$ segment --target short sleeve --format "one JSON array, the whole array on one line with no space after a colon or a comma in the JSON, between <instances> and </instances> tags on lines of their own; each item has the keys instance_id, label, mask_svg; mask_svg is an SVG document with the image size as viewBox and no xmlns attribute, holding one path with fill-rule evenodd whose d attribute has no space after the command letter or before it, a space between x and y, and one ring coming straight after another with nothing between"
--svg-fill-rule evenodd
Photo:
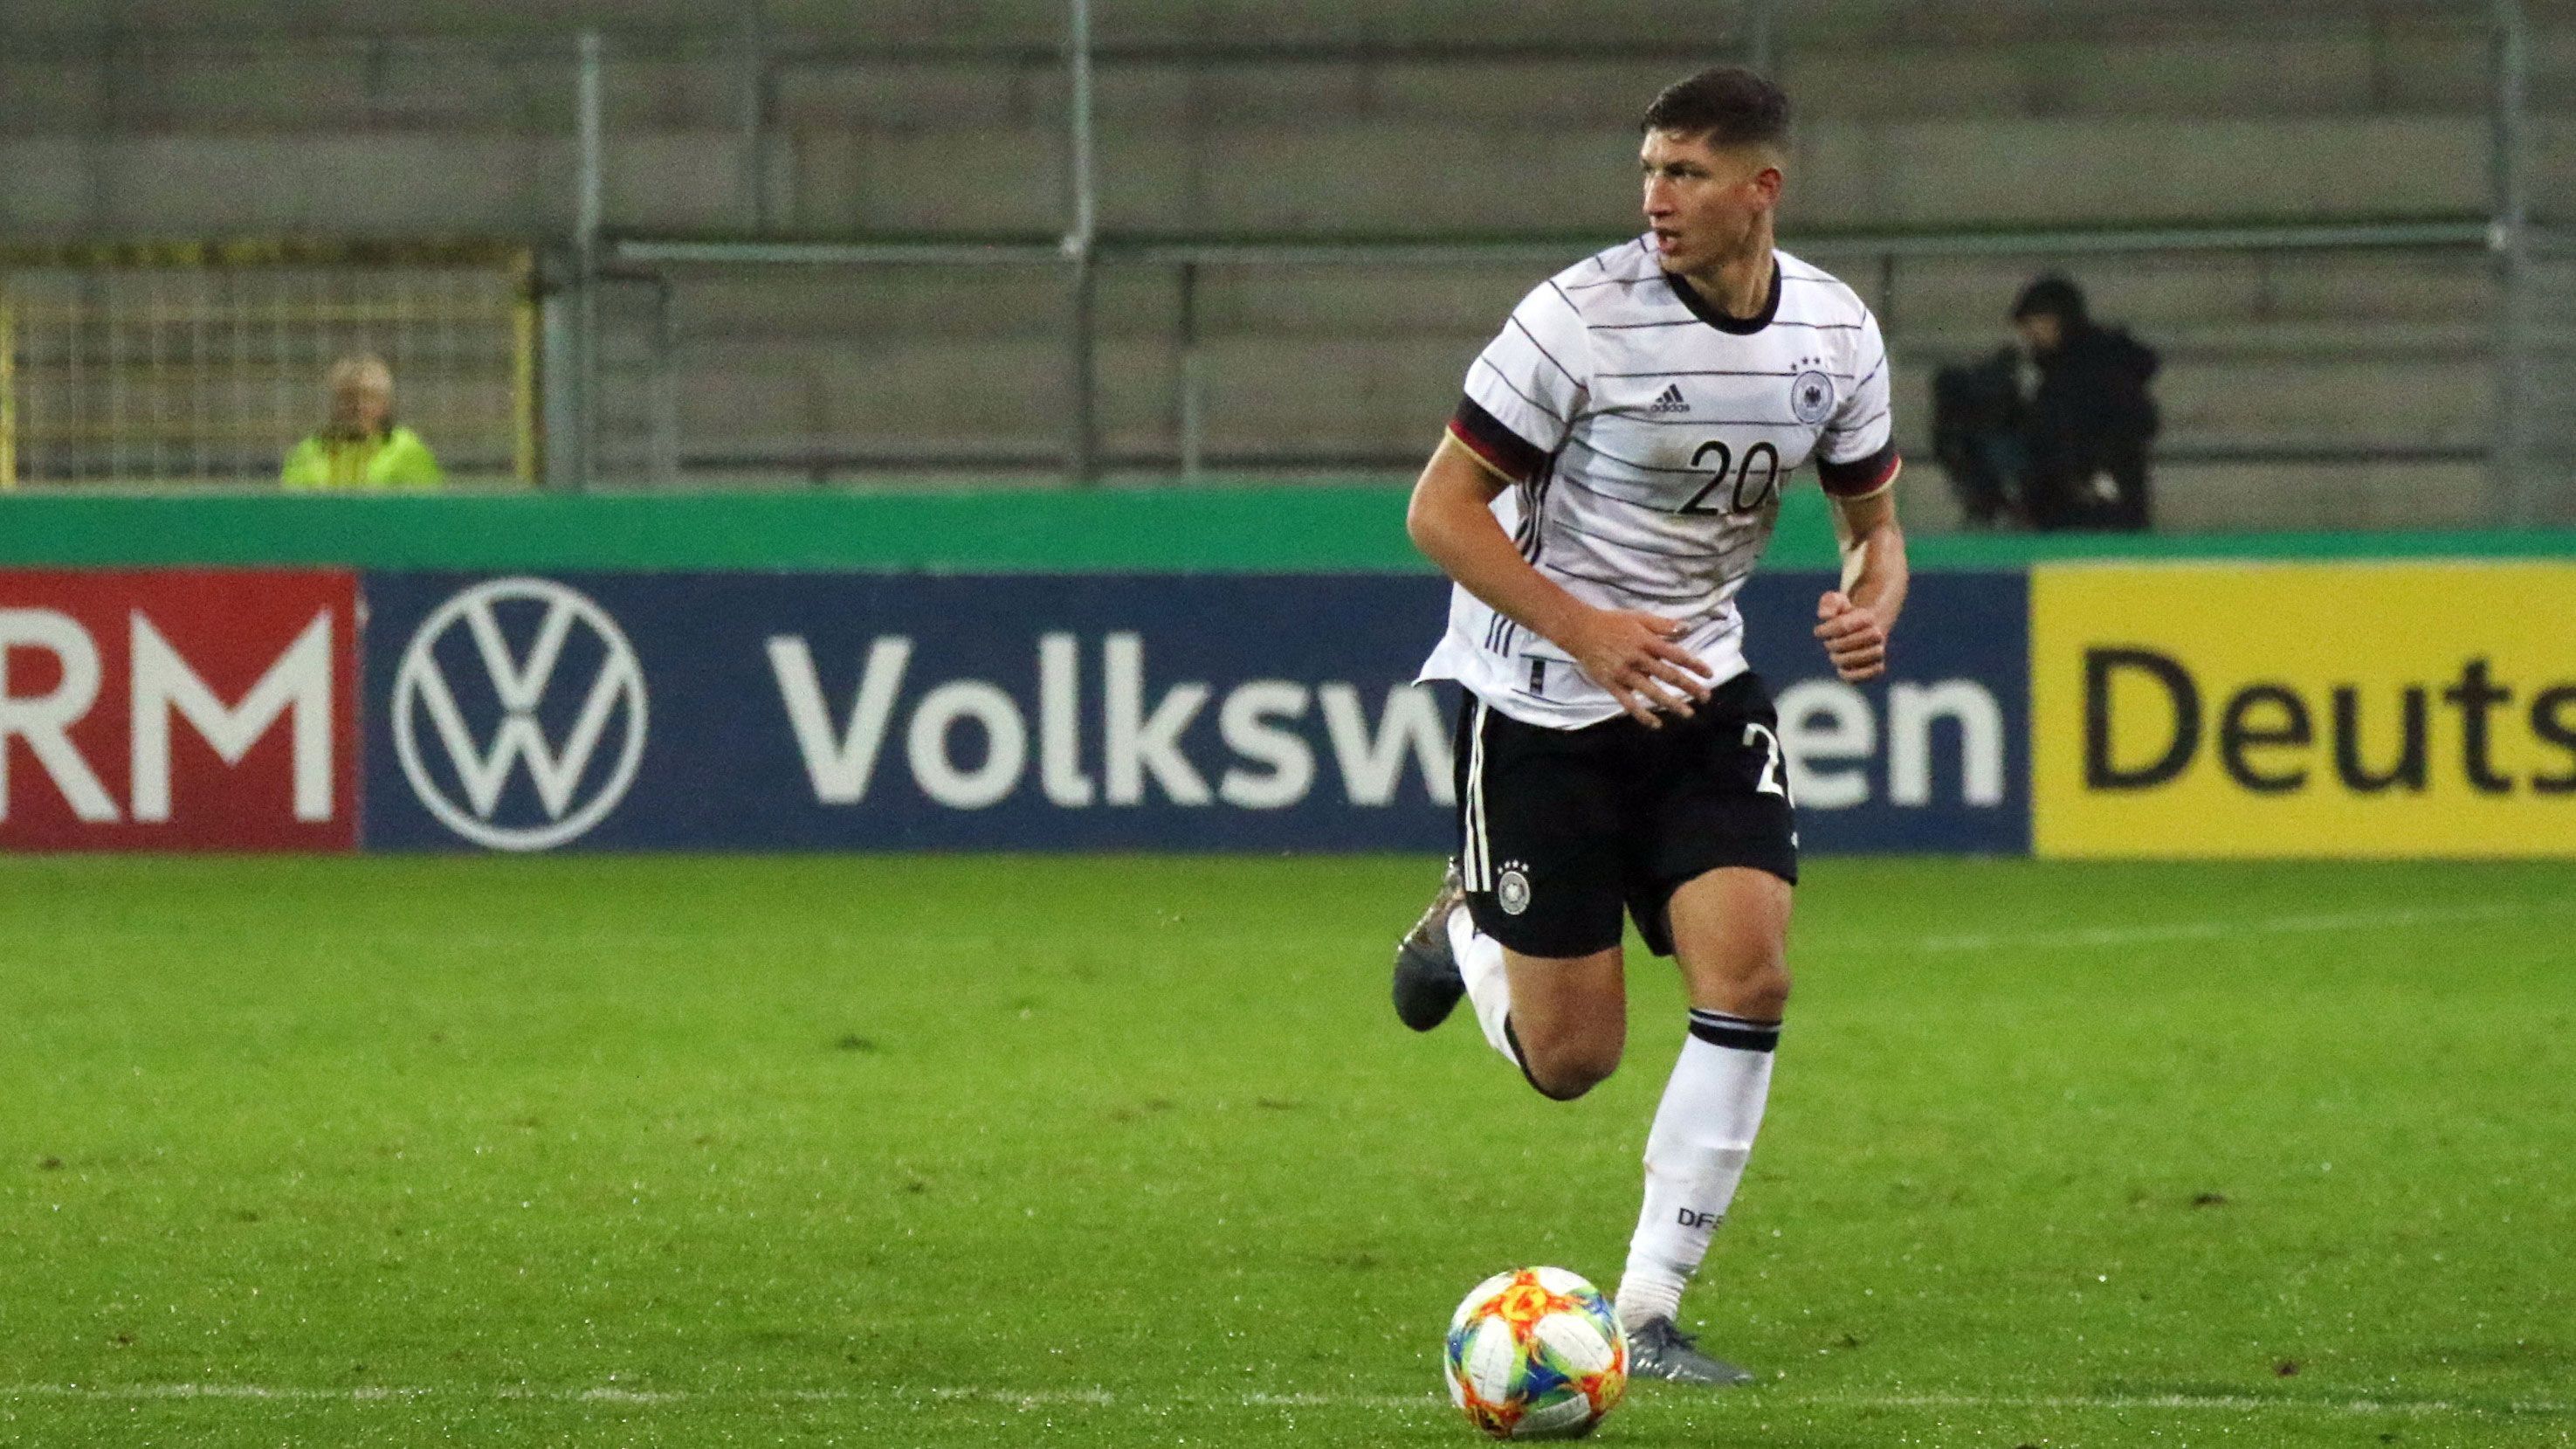
<instances>
[{"instance_id":1,"label":"short sleeve","mask_svg":"<svg viewBox=\"0 0 2576 1449\"><path fill-rule=\"evenodd\" d=\"M1566 293L1551 280L1528 294L1472 365L1449 431L1497 472L1516 481L1531 478L1560 447L1590 398L1592 365L1588 329Z\"/></svg>"},{"instance_id":2,"label":"short sleeve","mask_svg":"<svg viewBox=\"0 0 2576 1449\"><path fill-rule=\"evenodd\" d=\"M1878 492L1892 484L1902 464L1893 440L1889 354L1876 318L1864 310L1854 349L1853 384L1825 426L1816 451L1819 479L1826 492L1838 498L1862 498Z\"/></svg>"}]
</instances>

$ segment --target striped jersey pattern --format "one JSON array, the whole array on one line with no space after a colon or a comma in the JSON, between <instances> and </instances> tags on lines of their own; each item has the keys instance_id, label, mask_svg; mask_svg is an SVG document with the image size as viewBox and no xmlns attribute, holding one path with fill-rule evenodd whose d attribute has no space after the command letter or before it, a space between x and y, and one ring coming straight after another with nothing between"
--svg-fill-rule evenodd
<instances>
[{"instance_id":1,"label":"striped jersey pattern","mask_svg":"<svg viewBox=\"0 0 2576 1449\"><path fill-rule=\"evenodd\" d=\"M1493 512L1535 568L1588 604L1652 612L1685 625L1684 643L1726 680L1745 669L1736 596L1770 537L1790 475L1813 461L1822 487L1840 498L1868 497L1892 485L1901 465L1892 441L1888 352L1875 318L1851 289L1824 271L1777 250L1766 307L1751 319L1725 316L1661 268L1648 235L1582 260L1532 290L1472 365L1449 431L1508 485ZM1619 706L1557 647L1454 588L1447 629L1421 677L1456 680L1496 710L1533 725L1576 729L1620 714Z\"/></svg>"}]
</instances>

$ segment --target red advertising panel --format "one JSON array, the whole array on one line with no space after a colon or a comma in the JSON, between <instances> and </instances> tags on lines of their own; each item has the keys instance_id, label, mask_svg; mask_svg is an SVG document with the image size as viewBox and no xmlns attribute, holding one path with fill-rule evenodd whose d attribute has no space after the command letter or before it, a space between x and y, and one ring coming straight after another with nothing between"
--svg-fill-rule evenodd
<instances>
[{"instance_id":1,"label":"red advertising panel","mask_svg":"<svg viewBox=\"0 0 2576 1449\"><path fill-rule=\"evenodd\" d=\"M357 839L356 575L346 571L0 571L0 850L350 850Z\"/></svg>"}]
</instances>

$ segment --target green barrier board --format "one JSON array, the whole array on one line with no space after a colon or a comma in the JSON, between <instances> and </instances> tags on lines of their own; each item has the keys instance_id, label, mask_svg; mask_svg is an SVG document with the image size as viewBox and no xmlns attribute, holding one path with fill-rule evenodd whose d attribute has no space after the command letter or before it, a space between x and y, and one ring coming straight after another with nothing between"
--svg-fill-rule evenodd
<instances>
[{"instance_id":1,"label":"green barrier board","mask_svg":"<svg viewBox=\"0 0 2576 1449\"><path fill-rule=\"evenodd\" d=\"M1381 484L1058 489L998 488L866 493L273 495L17 494L0 499L0 566L340 566L453 570L832 569L946 572L1420 572L1428 568L1404 536L1405 489ZM1912 539L1917 568L2006 569L2071 558L2576 558L2576 530L2163 536L2089 535L1963 535ZM1788 495L1768 566L1830 568L1836 558L1822 495L1809 488Z\"/></svg>"}]
</instances>

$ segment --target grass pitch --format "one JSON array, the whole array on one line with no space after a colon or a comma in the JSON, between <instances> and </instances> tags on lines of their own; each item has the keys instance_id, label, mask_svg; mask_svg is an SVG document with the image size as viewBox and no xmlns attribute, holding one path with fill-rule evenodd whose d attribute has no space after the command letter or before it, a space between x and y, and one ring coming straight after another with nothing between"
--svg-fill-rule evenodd
<instances>
[{"instance_id":1,"label":"grass pitch","mask_svg":"<svg viewBox=\"0 0 2576 1449\"><path fill-rule=\"evenodd\" d=\"M0 860L0 1444L1470 1444L1437 1390L1439 1330L1466 1287L1504 1265L1559 1262L1613 1285L1635 1210L1642 1136L1682 1029L1670 968L1632 952L1632 1053L1621 1074L1580 1104L1544 1103L1460 1021L1416 1039L1384 1005L1386 953L1437 874L1420 859ZM1600 1438L1629 1445L2540 1445L2576 1441L2576 871L2564 865L2113 866L1814 861L1792 955L1800 980L1762 1146L1685 1316L1770 1381L1724 1396L1640 1385Z\"/></svg>"}]
</instances>

